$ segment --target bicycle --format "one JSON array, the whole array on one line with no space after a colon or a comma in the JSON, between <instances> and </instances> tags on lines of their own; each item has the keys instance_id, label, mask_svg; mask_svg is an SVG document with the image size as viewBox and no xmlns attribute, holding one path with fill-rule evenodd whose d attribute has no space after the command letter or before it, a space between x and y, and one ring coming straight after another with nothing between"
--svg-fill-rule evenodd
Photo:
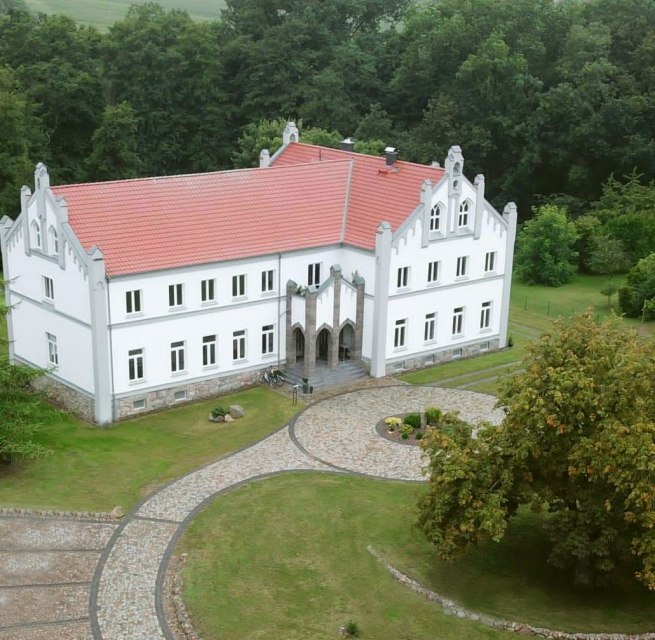
<instances>
[{"instance_id":1,"label":"bicycle","mask_svg":"<svg viewBox=\"0 0 655 640\"><path fill-rule=\"evenodd\" d=\"M283 374L280 370L272 367L264 371L262 375L262 382L266 383L269 387L278 386L282 386L286 383L286 379Z\"/></svg>"}]
</instances>

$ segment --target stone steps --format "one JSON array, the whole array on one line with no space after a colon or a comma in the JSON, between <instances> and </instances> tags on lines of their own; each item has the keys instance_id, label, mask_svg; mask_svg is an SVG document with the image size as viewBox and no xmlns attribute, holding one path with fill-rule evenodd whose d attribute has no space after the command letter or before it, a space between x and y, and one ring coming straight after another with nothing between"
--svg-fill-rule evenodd
<instances>
[{"instance_id":1,"label":"stone steps","mask_svg":"<svg viewBox=\"0 0 655 640\"><path fill-rule=\"evenodd\" d=\"M309 385L313 386L314 392L327 389L331 387L342 386L350 382L367 378L369 374L357 363L347 361L345 362L339 362L337 368L333 370L323 363L317 363L314 372L309 378ZM284 374L288 381L292 385L302 385L304 375L302 362L292 367L284 369Z\"/></svg>"}]
</instances>

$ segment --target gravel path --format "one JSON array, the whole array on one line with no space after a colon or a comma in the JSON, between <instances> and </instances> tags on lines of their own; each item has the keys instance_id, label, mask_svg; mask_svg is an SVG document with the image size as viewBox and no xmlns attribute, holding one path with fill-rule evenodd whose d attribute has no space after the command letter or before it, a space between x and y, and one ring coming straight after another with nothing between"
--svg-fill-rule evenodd
<instances>
[{"instance_id":1,"label":"gravel path","mask_svg":"<svg viewBox=\"0 0 655 640\"><path fill-rule=\"evenodd\" d=\"M254 445L197 470L167 485L131 512L120 526L105 523L69 522L42 519L36 525L27 518L0 518L0 640L171 640L173 636L164 616L164 583L170 558L178 539L199 510L219 494L254 479L291 471L353 473L382 478L423 481L421 450L381 438L374 429L377 422L386 416L419 410L432 405L448 411L458 410L464 420L474 423L485 420L498 424L503 414L494 408L494 397L463 390L398 385L364 389L326 398L309 406L291 424Z\"/></svg>"}]
</instances>

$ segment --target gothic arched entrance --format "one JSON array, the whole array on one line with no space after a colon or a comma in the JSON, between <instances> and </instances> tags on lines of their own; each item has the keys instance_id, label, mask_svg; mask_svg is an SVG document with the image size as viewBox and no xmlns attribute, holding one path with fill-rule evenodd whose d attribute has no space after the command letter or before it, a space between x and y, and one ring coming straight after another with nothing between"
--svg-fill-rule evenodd
<instances>
[{"instance_id":1,"label":"gothic arched entrance","mask_svg":"<svg viewBox=\"0 0 655 640\"><path fill-rule=\"evenodd\" d=\"M355 341L355 333L351 324L346 324L342 329L339 335L339 360L346 361L351 359Z\"/></svg>"},{"instance_id":2,"label":"gothic arched entrance","mask_svg":"<svg viewBox=\"0 0 655 640\"><path fill-rule=\"evenodd\" d=\"M296 328L293 333L293 339L295 346L295 351L296 361L304 360L305 348L305 338L303 333L300 328Z\"/></svg>"},{"instance_id":3,"label":"gothic arched entrance","mask_svg":"<svg viewBox=\"0 0 655 640\"><path fill-rule=\"evenodd\" d=\"M329 355L330 349L331 335L328 329L324 328L318 334L316 340L316 360L319 361L328 362Z\"/></svg>"}]
</instances>

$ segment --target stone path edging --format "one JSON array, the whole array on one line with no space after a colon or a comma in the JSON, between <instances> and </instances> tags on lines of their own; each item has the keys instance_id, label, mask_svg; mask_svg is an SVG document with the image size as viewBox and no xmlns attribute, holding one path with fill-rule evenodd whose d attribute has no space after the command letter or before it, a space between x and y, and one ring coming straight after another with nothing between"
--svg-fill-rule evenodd
<instances>
[{"instance_id":1,"label":"stone path edging","mask_svg":"<svg viewBox=\"0 0 655 640\"><path fill-rule=\"evenodd\" d=\"M480 623L485 626L526 635L543 637L552 640L655 640L655 632L648 632L639 634L601 633L566 632L537 627L528 624L500 619L466 609L453 601L424 587L417 581L403 573L392 565L376 550L372 546L368 546L367 550L399 582L411 590L440 605L445 614Z\"/></svg>"},{"instance_id":2,"label":"stone path edging","mask_svg":"<svg viewBox=\"0 0 655 640\"><path fill-rule=\"evenodd\" d=\"M24 517L47 518L56 518L71 519L80 521L103 522L118 523L121 519L115 517L108 512L85 512L63 511L16 508L0 508L0 517L11 517L15 516Z\"/></svg>"}]
</instances>

